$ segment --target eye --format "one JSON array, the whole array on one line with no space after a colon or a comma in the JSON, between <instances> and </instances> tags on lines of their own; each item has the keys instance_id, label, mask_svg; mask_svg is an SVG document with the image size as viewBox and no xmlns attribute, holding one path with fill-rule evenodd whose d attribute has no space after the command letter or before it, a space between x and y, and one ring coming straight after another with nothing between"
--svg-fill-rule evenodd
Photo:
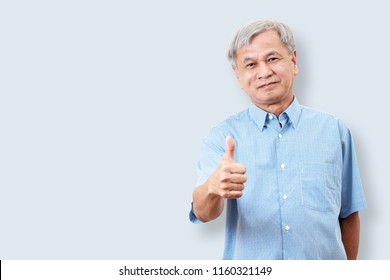
<instances>
[{"instance_id":1,"label":"eye","mask_svg":"<svg viewBox=\"0 0 390 280\"><path fill-rule=\"evenodd\" d=\"M250 69L254 68L256 65L256 63L250 62L252 63L247 63L245 66L245 68Z\"/></svg>"},{"instance_id":2,"label":"eye","mask_svg":"<svg viewBox=\"0 0 390 280\"><path fill-rule=\"evenodd\" d=\"M269 60L267 61L272 62L274 62L280 59L277 57L271 57L267 59Z\"/></svg>"}]
</instances>

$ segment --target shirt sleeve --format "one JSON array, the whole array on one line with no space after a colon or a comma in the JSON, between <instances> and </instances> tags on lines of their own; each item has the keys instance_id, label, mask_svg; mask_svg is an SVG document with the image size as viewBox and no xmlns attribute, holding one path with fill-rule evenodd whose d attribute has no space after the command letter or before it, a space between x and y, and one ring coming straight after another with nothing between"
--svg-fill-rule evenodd
<instances>
[{"instance_id":1,"label":"shirt sleeve","mask_svg":"<svg viewBox=\"0 0 390 280\"><path fill-rule=\"evenodd\" d=\"M366 207L366 202L363 188L359 172L353 141L352 135L349 129L345 128L342 139L342 154L343 158L342 181L342 190L341 197L342 201L341 205L340 218L346 218L351 214L360 210Z\"/></svg>"},{"instance_id":2,"label":"shirt sleeve","mask_svg":"<svg viewBox=\"0 0 390 280\"><path fill-rule=\"evenodd\" d=\"M228 133L223 133L220 129L214 128L210 133L207 138L205 138L202 144L200 159L198 163L197 169L198 177L196 184L196 186L203 184L217 167L222 157L225 152L225 139ZM191 209L189 214L189 218L191 222L196 223L202 223L197 218L193 210L193 205L191 202Z\"/></svg>"}]
</instances>

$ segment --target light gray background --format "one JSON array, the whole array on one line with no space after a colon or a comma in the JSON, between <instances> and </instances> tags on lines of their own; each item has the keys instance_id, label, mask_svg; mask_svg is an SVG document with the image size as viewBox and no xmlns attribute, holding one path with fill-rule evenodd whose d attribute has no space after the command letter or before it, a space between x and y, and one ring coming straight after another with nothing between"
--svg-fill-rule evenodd
<instances>
[{"instance_id":1,"label":"light gray background","mask_svg":"<svg viewBox=\"0 0 390 280\"><path fill-rule=\"evenodd\" d=\"M301 103L337 115L348 124L354 135L358 158L369 207L361 213L362 234L359 259L390 259L389 231L390 213L388 171L389 144L388 125L389 80L390 64L388 27L390 23L386 1L259 1L86 1L0 1L0 259L221 259L224 237L224 218L204 225L193 225L187 220L192 194L196 179L196 166L202 140L211 128L228 116L246 108L248 100L237 84L225 56L226 46L233 32L244 23L259 18L279 19L291 26L296 36L300 72L296 79L295 91Z\"/></svg>"}]
</instances>

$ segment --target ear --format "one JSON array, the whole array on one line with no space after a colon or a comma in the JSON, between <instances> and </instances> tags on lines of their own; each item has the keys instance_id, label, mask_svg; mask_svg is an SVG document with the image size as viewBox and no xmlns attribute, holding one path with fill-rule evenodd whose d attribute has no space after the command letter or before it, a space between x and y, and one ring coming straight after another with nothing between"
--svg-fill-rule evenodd
<instances>
[{"instance_id":1,"label":"ear","mask_svg":"<svg viewBox=\"0 0 390 280\"><path fill-rule=\"evenodd\" d=\"M232 66L232 70L233 70L238 82L239 87L242 89L243 89L243 87L241 83L239 70L236 68L238 67Z\"/></svg>"},{"instance_id":2,"label":"ear","mask_svg":"<svg viewBox=\"0 0 390 280\"><path fill-rule=\"evenodd\" d=\"M232 66L232 70L233 70L235 75L237 79L238 81L239 79L239 74L238 70L236 66Z\"/></svg>"},{"instance_id":3,"label":"ear","mask_svg":"<svg viewBox=\"0 0 390 280\"><path fill-rule=\"evenodd\" d=\"M299 71L297 63L297 54L295 50L292 55L291 59L293 63L294 71L293 69L294 73L294 77L295 76L299 73Z\"/></svg>"}]
</instances>

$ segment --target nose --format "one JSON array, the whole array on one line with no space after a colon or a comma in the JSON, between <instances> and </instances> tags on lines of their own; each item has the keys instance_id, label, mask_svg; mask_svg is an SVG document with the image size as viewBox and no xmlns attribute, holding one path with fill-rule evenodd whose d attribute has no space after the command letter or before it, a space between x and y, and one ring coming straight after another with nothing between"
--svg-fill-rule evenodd
<instances>
[{"instance_id":1,"label":"nose","mask_svg":"<svg viewBox=\"0 0 390 280\"><path fill-rule=\"evenodd\" d=\"M265 62L261 62L258 68L257 78L260 79L265 79L269 77L273 74L273 72L270 66Z\"/></svg>"}]
</instances>

